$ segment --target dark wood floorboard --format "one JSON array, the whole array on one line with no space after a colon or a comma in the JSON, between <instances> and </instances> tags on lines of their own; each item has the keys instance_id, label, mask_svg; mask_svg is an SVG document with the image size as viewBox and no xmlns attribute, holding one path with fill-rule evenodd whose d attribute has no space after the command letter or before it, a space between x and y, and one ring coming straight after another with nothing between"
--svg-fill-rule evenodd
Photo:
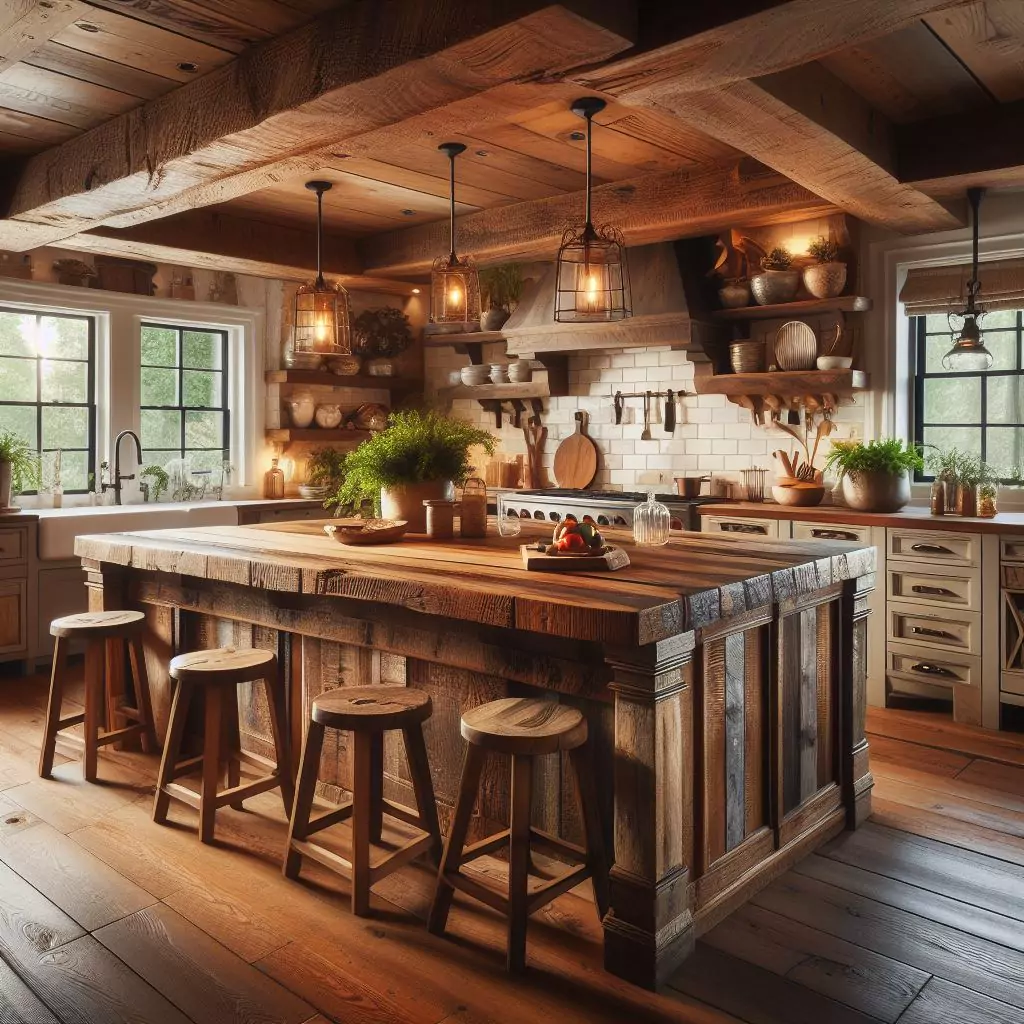
<instances>
[{"instance_id":1,"label":"dark wood floorboard","mask_svg":"<svg viewBox=\"0 0 1024 1024\"><path fill-rule=\"evenodd\" d=\"M935 977L902 1018L900 1024L1020 1024L1022 1017L1019 1009L1007 1005L978 992L967 989Z\"/></svg>"},{"instance_id":2,"label":"dark wood floorboard","mask_svg":"<svg viewBox=\"0 0 1024 1024\"><path fill-rule=\"evenodd\" d=\"M61 1024L57 1019L10 966L0 956L0 1024Z\"/></svg>"}]
</instances>

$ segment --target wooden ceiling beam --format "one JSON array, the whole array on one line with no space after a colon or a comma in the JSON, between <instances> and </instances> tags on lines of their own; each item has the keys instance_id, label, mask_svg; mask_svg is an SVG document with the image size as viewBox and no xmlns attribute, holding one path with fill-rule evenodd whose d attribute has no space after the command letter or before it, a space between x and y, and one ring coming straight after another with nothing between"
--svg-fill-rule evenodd
<instances>
[{"instance_id":1,"label":"wooden ceiling beam","mask_svg":"<svg viewBox=\"0 0 1024 1024\"><path fill-rule=\"evenodd\" d=\"M627 48L635 20L634 4L603 0L567 0L559 5L541 0L475 0L470 12L459 0L435 0L428 8L417 0L393 0L384 16L373 3L346 3L288 34L246 51L229 64L30 160L10 199L7 222L0 222L0 248L27 248L18 223L33 225L30 244L61 239L234 176L246 175L246 191L253 191L305 169L312 155L354 136L400 121L506 82L564 71L586 62L605 60Z\"/></svg>"},{"instance_id":2,"label":"wooden ceiling beam","mask_svg":"<svg viewBox=\"0 0 1024 1024\"><path fill-rule=\"evenodd\" d=\"M802 187L749 160L736 165L697 170L662 172L595 187L593 196L595 222L616 224L631 246L717 232L739 224L752 226L823 216L837 212L835 206ZM554 259L566 224L582 220L584 201L583 191L534 201L502 206L459 217L457 223L459 251L483 264L513 260ZM448 223L441 222L375 235L356 242L364 273L404 276L426 273L435 257L449 250Z\"/></svg>"}]
</instances>

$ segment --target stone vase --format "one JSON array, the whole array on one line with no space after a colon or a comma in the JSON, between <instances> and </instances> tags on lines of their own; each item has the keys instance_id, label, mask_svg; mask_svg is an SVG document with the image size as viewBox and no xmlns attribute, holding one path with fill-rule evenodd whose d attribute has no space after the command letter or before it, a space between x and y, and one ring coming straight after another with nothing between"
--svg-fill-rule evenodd
<instances>
[{"instance_id":1,"label":"stone vase","mask_svg":"<svg viewBox=\"0 0 1024 1024\"><path fill-rule=\"evenodd\" d=\"M751 299L750 283L746 281L734 282L723 285L718 291L719 300L724 308L742 308L750 305Z\"/></svg>"},{"instance_id":2,"label":"stone vase","mask_svg":"<svg viewBox=\"0 0 1024 1024\"><path fill-rule=\"evenodd\" d=\"M904 471L899 474L868 472L853 472L844 474L842 482L842 492L845 503L850 507L859 511L889 513L899 511L911 501L911 486L909 473Z\"/></svg>"},{"instance_id":3,"label":"stone vase","mask_svg":"<svg viewBox=\"0 0 1024 1024\"><path fill-rule=\"evenodd\" d=\"M808 266L803 271L803 283L807 292L816 298L823 299L836 297L841 294L846 284L847 270L846 264L840 261Z\"/></svg>"},{"instance_id":4,"label":"stone vase","mask_svg":"<svg viewBox=\"0 0 1024 1024\"><path fill-rule=\"evenodd\" d=\"M778 270L768 270L760 273L751 278L750 285L754 298L758 305L772 305L786 303L792 301L795 297L800 284L800 272L793 270L784 271Z\"/></svg>"}]
</instances>

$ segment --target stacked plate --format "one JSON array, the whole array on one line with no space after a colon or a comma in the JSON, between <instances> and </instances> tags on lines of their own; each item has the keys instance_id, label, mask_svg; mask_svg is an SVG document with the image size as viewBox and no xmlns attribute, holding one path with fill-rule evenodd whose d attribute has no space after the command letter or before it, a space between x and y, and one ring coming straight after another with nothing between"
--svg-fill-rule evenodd
<instances>
[{"instance_id":1,"label":"stacked plate","mask_svg":"<svg viewBox=\"0 0 1024 1024\"><path fill-rule=\"evenodd\" d=\"M490 376L491 368L487 365L469 365L461 369L461 379L463 383L468 386L476 386L486 384L490 382Z\"/></svg>"},{"instance_id":2,"label":"stacked plate","mask_svg":"<svg viewBox=\"0 0 1024 1024\"><path fill-rule=\"evenodd\" d=\"M508 364L507 371L509 382L522 383L531 381L532 377L532 367L529 360L517 360Z\"/></svg>"},{"instance_id":3,"label":"stacked plate","mask_svg":"<svg viewBox=\"0 0 1024 1024\"><path fill-rule=\"evenodd\" d=\"M509 379L508 365L501 363L491 364L490 371L490 381L494 384L498 384L509 383Z\"/></svg>"}]
</instances>

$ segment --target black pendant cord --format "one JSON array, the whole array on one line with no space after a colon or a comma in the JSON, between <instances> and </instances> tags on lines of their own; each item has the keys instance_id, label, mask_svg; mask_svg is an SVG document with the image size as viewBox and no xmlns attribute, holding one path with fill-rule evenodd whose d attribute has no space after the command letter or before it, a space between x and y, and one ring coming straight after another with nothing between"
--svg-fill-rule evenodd
<instances>
[{"instance_id":1,"label":"black pendant cord","mask_svg":"<svg viewBox=\"0 0 1024 1024\"><path fill-rule=\"evenodd\" d=\"M592 112L588 110L586 114L587 127L586 148L586 192L585 215L585 232L593 232L592 219L592 200L591 196L592 182Z\"/></svg>"},{"instance_id":2,"label":"black pendant cord","mask_svg":"<svg viewBox=\"0 0 1024 1024\"><path fill-rule=\"evenodd\" d=\"M457 261L456 252L456 228L455 205L455 152L449 152L450 175L450 259L453 264Z\"/></svg>"},{"instance_id":3,"label":"black pendant cord","mask_svg":"<svg viewBox=\"0 0 1024 1024\"><path fill-rule=\"evenodd\" d=\"M980 205L983 189L979 188L972 188L967 191L972 211L973 230L972 237L972 274L968 286L968 309L973 312L975 308L975 302L980 285L978 277L979 261L979 235L980 231L979 218Z\"/></svg>"},{"instance_id":4,"label":"black pendant cord","mask_svg":"<svg viewBox=\"0 0 1024 1024\"><path fill-rule=\"evenodd\" d=\"M573 102L571 109L574 113L586 120L586 171L585 222L582 234L583 242L596 241L597 235L592 222L592 137L593 117L604 109L606 105L605 101L598 97L582 97Z\"/></svg>"},{"instance_id":5,"label":"black pendant cord","mask_svg":"<svg viewBox=\"0 0 1024 1024\"><path fill-rule=\"evenodd\" d=\"M318 288L323 288L325 284L322 273L322 213L323 191L317 191L317 243L316 250L317 272L316 284Z\"/></svg>"}]
</instances>

